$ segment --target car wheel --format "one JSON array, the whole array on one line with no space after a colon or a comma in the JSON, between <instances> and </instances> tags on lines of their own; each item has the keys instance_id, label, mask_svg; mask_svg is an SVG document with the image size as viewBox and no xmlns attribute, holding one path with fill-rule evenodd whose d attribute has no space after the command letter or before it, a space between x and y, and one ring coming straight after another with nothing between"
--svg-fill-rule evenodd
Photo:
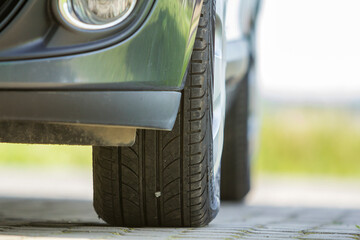
<instances>
[{"instance_id":1,"label":"car wheel","mask_svg":"<svg viewBox=\"0 0 360 240\"><path fill-rule=\"evenodd\" d=\"M219 209L219 188L220 160L217 156L219 152L221 158L223 123L217 124L217 128L213 128L213 118L218 110L214 108L213 92L216 73L214 73L214 43L215 33L214 0L209 0L204 2L192 56L189 65L185 87L182 93L182 100L176 122L172 131L138 130L135 144L131 147L93 147L94 207L99 217L111 225L124 226L169 226L174 227L197 226L203 226L209 223L216 215Z\"/></svg>"},{"instance_id":2,"label":"car wheel","mask_svg":"<svg viewBox=\"0 0 360 240\"><path fill-rule=\"evenodd\" d=\"M235 92L235 97L230 104L229 109L226 115L223 156L221 172L221 199L231 201L242 201L250 190L251 176L251 160L254 154L254 149L256 144L257 130L257 122L255 110L256 106L252 106L257 100L252 98L257 95L251 91L256 87L254 85L253 87L255 74L253 64L251 64L248 74L245 77L237 86Z\"/></svg>"}]
</instances>

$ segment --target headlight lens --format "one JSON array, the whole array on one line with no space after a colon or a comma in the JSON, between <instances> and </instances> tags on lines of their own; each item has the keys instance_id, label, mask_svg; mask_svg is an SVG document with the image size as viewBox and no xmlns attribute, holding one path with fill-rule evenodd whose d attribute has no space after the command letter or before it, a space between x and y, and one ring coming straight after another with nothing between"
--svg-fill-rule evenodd
<instances>
[{"instance_id":1,"label":"headlight lens","mask_svg":"<svg viewBox=\"0 0 360 240\"><path fill-rule=\"evenodd\" d=\"M136 0L59 0L59 6L60 12L64 19L72 25L79 28L89 30L97 30L109 28L114 26L120 23L127 18L134 9L136 4Z\"/></svg>"}]
</instances>

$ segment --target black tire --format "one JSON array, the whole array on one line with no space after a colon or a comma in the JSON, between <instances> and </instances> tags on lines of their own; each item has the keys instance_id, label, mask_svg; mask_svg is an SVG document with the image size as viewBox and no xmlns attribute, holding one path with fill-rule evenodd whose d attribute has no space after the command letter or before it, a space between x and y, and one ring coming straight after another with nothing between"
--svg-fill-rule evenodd
<instances>
[{"instance_id":1,"label":"black tire","mask_svg":"<svg viewBox=\"0 0 360 240\"><path fill-rule=\"evenodd\" d=\"M256 117L255 106L256 100L253 95L256 90L254 85L256 80L256 28L258 16L261 6L263 0L258 0L255 7L255 11L253 15L252 24L252 30L249 39L251 46L250 62L247 74L239 83L232 96L228 98L227 102L229 109L226 114L224 134L224 145L222 157L221 172L221 200L230 201L243 201L250 190L251 186L251 161L255 154L254 149L256 145L257 134L256 129L256 120L253 118ZM249 117L252 117L252 131L251 136L249 136ZM249 141L250 137L254 140Z\"/></svg>"},{"instance_id":2,"label":"black tire","mask_svg":"<svg viewBox=\"0 0 360 240\"><path fill-rule=\"evenodd\" d=\"M208 0L204 3L192 57L189 65L186 84L182 94L182 101L175 126L172 131L138 130L135 145L131 147L93 147L94 208L99 216L109 224L119 226L149 226L194 227L207 225L216 215L219 207L215 204L218 187L214 186L212 148L212 107L213 63L213 49L214 5L213 0Z\"/></svg>"},{"instance_id":3,"label":"black tire","mask_svg":"<svg viewBox=\"0 0 360 240\"><path fill-rule=\"evenodd\" d=\"M231 201L241 201L246 196L250 189L250 164L249 153L248 130L249 104L249 73L238 85L235 91L235 98L232 102L226 115L224 135L224 144L221 171L221 199Z\"/></svg>"}]
</instances>

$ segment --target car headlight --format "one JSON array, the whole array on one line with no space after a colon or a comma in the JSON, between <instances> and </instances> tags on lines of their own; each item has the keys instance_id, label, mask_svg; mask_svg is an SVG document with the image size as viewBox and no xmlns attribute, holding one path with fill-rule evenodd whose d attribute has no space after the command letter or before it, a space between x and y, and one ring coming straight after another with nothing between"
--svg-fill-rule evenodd
<instances>
[{"instance_id":1,"label":"car headlight","mask_svg":"<svg viewBox=\"0 0 360 240\"><path fill-rule=\"evenodd\" d=\"M65 20L73 26L79 28L89 30L99 30L109 28L114 26L120 23L126 19L131 13L134 10L137 0L58 0L59 9L62 16Z\"/></svg>"}]
</instances>

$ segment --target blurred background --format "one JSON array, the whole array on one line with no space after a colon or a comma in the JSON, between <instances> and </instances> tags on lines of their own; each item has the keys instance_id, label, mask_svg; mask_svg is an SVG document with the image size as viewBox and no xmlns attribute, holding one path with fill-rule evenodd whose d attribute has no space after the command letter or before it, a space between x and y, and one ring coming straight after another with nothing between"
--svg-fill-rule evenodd
<instances>
[{"instance_id":1,"label":"blurred background","mask_svg":"<svg viewBox=\"0 0 360 240\"><path fill-rule=\"evenodd\" d=\"M360 0L264 0L259 20L257 41L258 47L258 85L262 98L259 105L261 122L260 140L254 166L254 190L249 197L250 202L262 204L272 198L275 204L307 204L323 206L334 196L339 195L331 205L360 207L359 196L356 189L360 180L360 31L358 25L360 21ZM32 146L12 144L0 144L0 193L15 196L44 197L44 180L54 183L45 197L91 197L91 147L50 146ZM22 190L17 186L24 186ZM312 199L315 194L318 198Z\"/></svg>"},{"instance_id":2,"label":"blurred background","mask_svg":"<svg viewBox=\"0 0 360 240\"><path fill-rule=\"evenodd\" d=\"M262 120L261 143L256 169L261 172L281 174L324 175L336 177L360 177L360 68L359 64L360 52L360 29L358 25L360 18L358 11L360 7L360 0L265 0L260 18L258 32L259 86L263 97L262 106Z\"/></svg>"}]
</instances>

